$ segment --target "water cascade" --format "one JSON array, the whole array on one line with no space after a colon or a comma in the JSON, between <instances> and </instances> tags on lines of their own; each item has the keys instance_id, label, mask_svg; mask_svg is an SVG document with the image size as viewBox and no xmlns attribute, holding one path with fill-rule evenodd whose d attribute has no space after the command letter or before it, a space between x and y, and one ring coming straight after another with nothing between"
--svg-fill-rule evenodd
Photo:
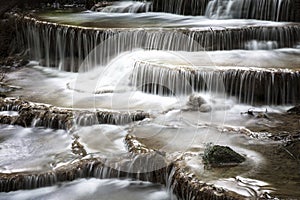
<instances>
[{"instance_id":1,"label":"water cascade","mask_svg":"<svg viewBox=\"0 0 300 200\"><path fill-rule=\"evenodd\" d=\"M206 7L209 1L210 0L203 0L199 1L195 0L186 0L188 1L180 0L165 0L161 1L157 0L153 0L153 10L156 12L164 12L177 14L192 15L204 15L205 13Z\"/></svg>"},{"instance_id":2,"label":"water cascade","mask_svg":"<svg viewBox=\"0 0 300 200\"><path fill-rule=\"evenodd\" d=\"M40 10L25 15L14 13L6 14L16 24L16 39L12 45L31 60L27 66L18 68L4 68L10 72L0 77L1 87L10 86L15 89L1 92L0 103L0 199L13 199L25 195L30 199L45 197L49 194L73 194L75 190L85 198L95 196L107 199L124 199L125 195L118 190L137 194L137 198L162 199L271 199L275 197L286 199L299 197L299 174L294 172L299 169L298 149L299 145L299 132L291 129L298 126L298 107L292 109L293 113L284 112L291 106L300 103L300 24L294 22L295 2L290 0L154 0L150 1L103 1L96 4L92 11ZM224 162L214 165L205 159L215 145L230 149L242 158L242 162ZM104 190L106 195L97 195ZM154 196L148 196L150 190Z\"/></svg>"},{"instance_id":3,"label":"water cascade","mask_svg":"<svg viewBox=\"0 0 300 200\"><path fill-rule=\"evenodd\" d=\"M243 19L256 19L278 21L289 21L294 20L294 1L290 0L266 0L262 1L256 0L203 0L199 1L195 0L165 0L161 1L157 0L153 0L153 10L157 12L165 12L178 14L191 15L205 15L210 18Z\"/></svg>"},{"instance_id":4,"label":"water cascade","mask_svg":"<svg viewBox=\"0 0 300 200\"><path fill-rule=\"evenodd\" d=\"M100 44L102 46L106 45L109 51L103 52L96 52L92 54L98 56L94 58L87 58L92 66L96 64L103 65L115 55L122 52L136 48L142 48L158 50L189 51L197 51L204 50L208 51L217 50L223 50L242 49L249 46L249 42L254 40L259 41L273 41L277 43L276 48L293 47L299 42L300 26L294 24L271 26L253 26L237 28L223 28L217 27L205 28L201 28L194 30L185 29L179 30L151 30L143 29L139 30L129 29L107 29L83 28L72 26L61 25L54 23L48 23L25 17L20 23L19 41L21 41L20 45L30 49L30 57L35 60L39 61L44 65L50 67L57 67L61 70L77 72L84 58L85 60L92 51L97 51L96 47ZM187 44L186 40L190 41Z\"/></svg>"},{"instance_id":5,"label":"water cascade","mask_svg":"<svg viewBox=\"0 0 300 200\"><path fill-rule=\"evenodd\" d=\"M264 1L256 0L213 0L208 3L206 11L206 16L211 18L240 19L256 19L278 21L288 21L292 20L294 16L293 9L293 1L289 0L262 0Z\"/></svg>"},{"instance_id":6,"label":"water cascade","mask_svg":"<svg viewBox=\"0 0 300 200\"><path fill-rule=\"evenodd\" d=\"M18 99L10 98L0 99L0 111L17 111L19 115L9 116L0 116L2 123L7 124L12 124L21 126L26 127L31 126L38 127L42 127L56 129L65 129L67 130L72 128L76 125L83 126L90 126L96 124L120 124L118 125L127 124L136 121L142 120L150 116L149 114L142 112L124 112L99 110L93 111L84 111L61 108L56 108L48 105L40 104L34 104L34 103Z\"/></svg>"},{"instance_id":7,"label":"water cascade","mask_svg":"<svg viewBox=\"0 0 300 200\"><path fill-rule=\"evenodd\" d=\"M98 13L100 10L100 12L117 13L136 13L147 12L151 11L152 4L150 2L146 2L132 1L133 2L128 1L125 1L121 2L114 2L113 4L100 9L97 9Z\"/></svg>"},{"instance_id":8,"label":"water cascade","mask_svg":"<svg viewBox=\"0 0 300 200\"><path fill-rule=\"evenodd\" d=\"M130 171L126 171L116 170L118 169L117 165L120 165L120 169L127 167L121 163L114 163L108 162L108 164L105 160L97 159L88 159L76 162L68 166L63 166L56 169L52 172L38 173L34 174L18 173L9 175L0 179L0 192L6 192L13 191L23 189L31 189L49 186L62 182L67 181L71 181L80 178L89 178L93 177L102 179L113 178L130 178L139 180L150 181L154 183L164 183L164 177L166 176L168 169L166 168L160 168L155 171L142 173L131 173ZM135 167L142 167L146 166L137 159L138 155L136 157L132 156L132 158L128 158L128 163ZM146 160L142 155L144 163ZM149 163L153 164L150 158ZM113 165L110 168L109 165ZM138 162L133 161L137 160Z\"/></svg>"},{"instance_id":9,"label":"water cascade","mask_svg":"<svg viewBox=\"0 0 300 200\"><path fill-rule=\"evenodd\" d=\"M236 96L239 102L251 104L262 103L270 105L279 104L295 104L299 103L300 91L298 87L292 87L290 86L300 84L299 72L288 71L280 71L264 69L257 70L249 70L248 68L240 69L228 68L210 69L198 67L189 68L185 67L171 67L144 62L136 62L132 78L132 84L144 92L163 95L188 95L194 92L225 92L230 96Z\"/></svg>"}]
</instances>

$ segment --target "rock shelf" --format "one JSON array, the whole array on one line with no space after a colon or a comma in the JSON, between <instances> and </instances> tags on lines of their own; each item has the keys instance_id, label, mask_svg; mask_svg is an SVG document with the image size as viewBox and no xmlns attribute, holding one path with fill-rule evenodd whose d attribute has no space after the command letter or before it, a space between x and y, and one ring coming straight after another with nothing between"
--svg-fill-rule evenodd
<instances>
[{"instance_id":1,"label":"rock shelf","mask_svg":"<svg viewBox=\"0 0 300 200\"><path fill-rule=\"evenodd\" d=\"M9 116L5 115L0 116L1 123L6 124L18 125L23 127L38 126L55 129L63 129L70 130L74 125L87 126L98 124L118 124L120 125L142 120L151 116L149 114L141 111L132 112L102 111L99 110L94 112L90 111L85 111L75 110L64 108L59 108L49 105L30 102L16 98L0 98L0 110L5 111L17 111L19 115L15 116Z\"/></svg>"}]
</instances>

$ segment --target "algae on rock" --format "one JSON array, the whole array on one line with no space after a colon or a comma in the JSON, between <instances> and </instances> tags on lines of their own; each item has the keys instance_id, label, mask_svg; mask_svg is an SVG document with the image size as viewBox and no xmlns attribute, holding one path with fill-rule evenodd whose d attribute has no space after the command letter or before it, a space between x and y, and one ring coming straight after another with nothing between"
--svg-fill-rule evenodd
<instances>
[{"instance_id":1,"label":"algae on rock","mask_svg":"<svg viewBox=\"0 0 300 200\"><path fill-rule=\"evenodd\" d=\"M238 165L246 160L245 157L244 157L227 146L223 146L217 145L208 144L204 152L203 159L204 163L213 167L232 166Z\"/></svg>"}]
</instances>

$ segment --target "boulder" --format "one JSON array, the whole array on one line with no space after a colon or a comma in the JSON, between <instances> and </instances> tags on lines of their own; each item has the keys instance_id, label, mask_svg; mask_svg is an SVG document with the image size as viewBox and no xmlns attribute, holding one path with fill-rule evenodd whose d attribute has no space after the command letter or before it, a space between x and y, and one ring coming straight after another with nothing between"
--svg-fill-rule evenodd
<instances>
[{"instance_id":1,"label":"boulder","mask_svg":"<svg viewBox=\"0 0 300 200\"><path fill-rule=\"evenodd\" d=\"M201 96L198 94L194 94L196 93L192 94L189 97L189 101L188 99L187 106L192 110L199 110L199 109L202 105L207 104L206 100Z\"/></svg>"},{"instance_id":2,"label":"boulder","mask_svg":"<svg viewBox=\"0 0 300 200\"><path fill-rule=\"evenodd\" d=\"M207 104L202 104L199 109L200 112L211 112L212 110L212 109L211 105Z\"/></svg>"},{"instance_id":3,"label":"boulder","mask_svg":"<svg viewBox=\"0 0 300 200\"><path fill-rule=\"evenodd\" d=\"M206 148L204 152L203 159L204 163L207 165L214 167L234 166L239 164L245 161L246 160L245 157L244 157L227 146L213 145L209 144Z\"/></svg>"}]
</instances>

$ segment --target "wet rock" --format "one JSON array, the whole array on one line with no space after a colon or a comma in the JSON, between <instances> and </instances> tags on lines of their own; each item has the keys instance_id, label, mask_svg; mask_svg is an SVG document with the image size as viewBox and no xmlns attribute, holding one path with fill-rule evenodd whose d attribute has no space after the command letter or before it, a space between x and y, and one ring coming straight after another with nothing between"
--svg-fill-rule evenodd
<instances>
[{"instance_id":1,"label":"wet rock","mask_svg":"<svg viewBox=\"0 0 300 200\"><path fill-rule=\"evenodd\" d=\"M247 125L246 129L251 133L245 135L256 136L253 138L262 139L270 139L276 141L280 141L286 144L293 143L291 142L299 140L300 136L299 127L300 129L300 123L298 111L299 107L295 106L297 107L291 108L288 112L278 113L274 113L270 112L266 113L253 113L253 115L249 115L250 117L254 117L255 120L251 120Z\"/></svg>"},{"instance_id":2,"label":"wet rock","mask_svg":"<svg viewBox=\"0 0 300 200\"><path fill-rule=\"evenodd\" d=\"M15 56L11 56L1 59L0 62L1 69L0 70L2 72L9 72L25 66L29 63L28 59L26 57L28 56L22 55L23 56L17 55L13 55Z\"/></svg>"},{"instance_id":3,"label":"wet rock","mask_svg":"<svg viewBox=\"0 0 300 200\"><path fill-rule=\"evenodd\" d=\"M78 141L79 137L75 137L75 139L72 144L72 152L75 154L83 157L87 155L87 153L83 145Z\"/></svg>"},{"instance_id":4,"label":"wet rock","mask_svg":"<svg viewBox=\"0 0 300 200\"><path fill-rule=\"evenodd\" d=\"M196 109L200 107L202 105L207 103L206 101L201 95L197 94L193 94L189 96L189 99L187 105L191 107Z\"/></svg>"},{"instance_id":5,"label":"wet rock","mask_svg":"<svg viewBox=\"0 0 300 200\"><path fill-rule=\"evenodd\" d=\"M181 167L179 163L179 159L169 164L165 163L167 167L155 171L156 173L152 174L154 179L157 183L161 183L166 185L170 187L171 192L175 194L179 199L185 199L188 197L197 200L209 199L222 200L246 199L245 197L231 191L227 191L222 188L207 184L199 180L193 175L187 173L186 170ZM125 138L125 142L130 152L137 155L147 153L151 153L146 155L152 155L153 151L155 152L155 150L149 148L145 145L139 142L135 136L128 134ZM145 157L141 157L146 160L137 159L137 161L142 162L149 162L149 158ZM150 161L153 161L153 157L155 162L159 161L156 156L150 157ZM159 157L160 159L165 162L160 155L160 154L153 154ZM141 151L140 146L143 150L147 151ZM167 181L163 176L167 177Z\"/></svg>"},{"instance_id":6,"label":"wet rock","mask_svg":"<svg viewBox=\"0 0 300 200\"><path fill-rule=\"evenodd\" d=\"M125 143L127 147L128 151L136 154L142 154L152 152L155 150L149 148L145 145L138 141L138 140L135 136L128 134L127 134L125 138Z\"/></svg>"},{"instance_id":7,"label":"wet rock","mask_svg":"<svg viewBox=\"0 0 300 200\"><path fill-rule=\"evenodd\" d=\"M204 163L213 167L232 166L238 165L246 160L243 156L232 150L230 147L226 146L215 145L209 144L206 148L204 152L203 159Z\"/></svg>"},{"instance_id":8,"label":"wet rock","mask_svg":"<svg viewBox=\"0 0 300 200\"><path fill-rule=\"evenodd\" d=\"M174 163L172 170L173 176L170 183L168 184L172 185L172 190L175 195L180 199L187 199L188 196L192 199L197 200L209 199L222 200L230 200L247 199L247 198L243 196L232 191L228 191L223 189L224 188L217 187L211 184L205 183L197 179L197 177L192 176L189 174L176 163Z\"/></svg>"},{"instance_id":9,"label":"wet rock","mask_svg":"<svg viewBox=\"0 0 300 200\"><path fill-rule=\"evenodd\" d=\"M91 11L101 12L104 7L105 9L105 7L113 5L113 2L107 1L103 1L96 3L91 9Z\"/></svg>"},{"instance_id":10,"label":"wet rock","mask_svg":"<svg viewBox=\"0 0 300 200\"><path fill-rule=\"evenodd\" d=\"M135 169L132 171L120 159L116 157L116 161L108 161L105 159L95 158L83 159L69 163L67 163L50 171L42 172L22 172L5 174L7 173L0 173L0 192L8 192L23 189L32 189L54 185L61 182L70 181L80 178L97 178L101 179L114 178L131 178L135 180L148 181L155 183L165 184L166 179L165 178L168 172L167 164L162 165L162 167L158 167L151 170L146 170L142 172L138 173L140 168L150 166L152 157L148 157L128 154L127 158L128 162L127 165Z\"/></svg>"},{"instance_id":11,"label":"wet rock","mask_svg":"<svg viewBox=\"0 0 300 200\"><path fill-rule=\"evenodd\" d=\"M264 112L262 111L256 111L252 109L247 109L249 110L245 112L241 112L241 115L247 115L251 117L254 117L258 119L262 118L269 119L269 117L267 113L268 113L268 112L267 108Z\"/></svg>"},{"instance_id":12,"label":"wet rock","mask_svg":"<svg viewBox=\"0 0 300 200\"><path fill-rule=\"evenodd\" d=\"M9 85L3 82L0 82L0 94L6 93L14 91L18 89L22 89L20 87Z\"/></svg>"},{"instance_id":13,"label":"wet rock","mask_svg":"<svg viewBox=\"0 0 300 200\"><path fill-rule=\"evenodd\" d=\"M189 96L189 99L187 103L187 110L190 110L202 112L211 112L212 110L212 106L209 104L207 102L200 94L193 94Z\"/></svg>"},{"instance_id":14,"label":"wet rock","mask_svg":"<svg viewBox=\"0 0 300 200\"><path fill-rule=\"evenodd\" d=\"M300 105L295 105L297 106L290 108L292 109L287 110L288 113L296 114L300 114Z\"/></svg>"},{"instance_id":15,"label":"wet rock","mask_svg":"<svg viewBox=\"0 0 300 200\"><path fill-rule=\"evenodd\" d=\"M202 104L199 109L200 112L211 112L212 110L212 109L211 105L207 104Z\"/></svg>"},{"instance_id":16,"label":"wet rock","mask_svg":"<svg viewBox=\"0 0 300 200\"><path fill-rule=\"evenodd\" d=\"M16 98L0 98L0 110L5 111L17 111L19 115L17 116L10 117L10 119L4 118L2 122L0 116L0 123L18 125L25 127L34 126L39 127L43 127L55 129L64 129L68 130L77 125L84 126L88 126L98 124L116 124L118 125L131 123L135 121L139 121L149 117L149 114L142 111L128 112L106 111L99 110L94 112L82 110L65 109L49 105L30 102Z\"/></svg>"}]
</instances>

